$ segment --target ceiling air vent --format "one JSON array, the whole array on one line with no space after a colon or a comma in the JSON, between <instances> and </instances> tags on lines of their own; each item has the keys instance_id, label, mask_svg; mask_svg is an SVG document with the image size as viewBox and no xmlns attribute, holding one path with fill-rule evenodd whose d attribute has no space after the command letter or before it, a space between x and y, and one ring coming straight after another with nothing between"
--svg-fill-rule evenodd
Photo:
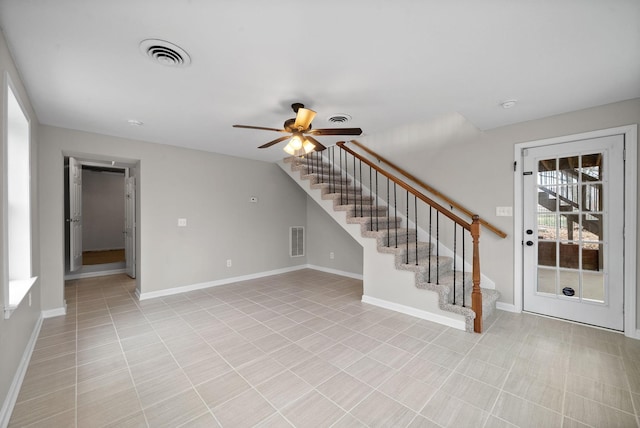
<instances>
[{"instance_id":1,"label":"ceiling air vent","mask_svg":"<svg viewBox=\"0 0 640 428\"><path fill-rule=\"evenodd\" d=\"M347 122L351 120L351 116L347 114L335 114L330 116L327 120L332 123L343 123Z\"/></svg>"},{"instance_id":2,"label":"ceiling air vent","mask_svg":"<svg viewBox=\"0 0 640 428\"><path fill-rule=\"evenodd\" d=\"M183 67L188 66L191 62L190 57L186 51L176 45L166 41L158 39L146 39L141 42L139 46L143 54L144 54L154 61L163 65L175 67Z\"/></svg>"}]
</instances>

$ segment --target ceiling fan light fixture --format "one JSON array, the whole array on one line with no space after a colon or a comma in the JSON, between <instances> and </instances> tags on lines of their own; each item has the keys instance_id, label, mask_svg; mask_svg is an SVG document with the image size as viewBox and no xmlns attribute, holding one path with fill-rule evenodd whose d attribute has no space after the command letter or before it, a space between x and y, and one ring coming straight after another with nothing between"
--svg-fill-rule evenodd
<instances>
[{"instance_id":1,"label":"ceiling fan light fixture","mask_svg":"<svg viewBox=\"0 0 640 428\"><path fill-rule=\"evenodd\" d=\"M291 139L289 143L294 150L300 150L303 146L303 139L301 135L296 133Z\"/></svg>"},{"instance_id":2,"label":"ceiling fan light fixture","mask_svg":"<svg viewBox=\"0 0 640 428\"><path fill-rule=\"evenodd\" d=\"M306 155L307 154L315 150L315 148L316 148L314 144L307 140L305 140L303 144L303 148Z\"/></svg>"}]
</instances>

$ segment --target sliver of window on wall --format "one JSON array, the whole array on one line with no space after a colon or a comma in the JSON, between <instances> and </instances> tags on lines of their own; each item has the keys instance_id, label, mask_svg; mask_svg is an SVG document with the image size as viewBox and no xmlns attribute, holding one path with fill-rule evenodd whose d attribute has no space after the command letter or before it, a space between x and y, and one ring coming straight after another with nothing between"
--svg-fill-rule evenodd
<instances>
[{"instance_id":1,"label":"sliver of window on wall","mask_svg":"<svg viewBox=\"0 0 640 428\"><path fill-rule=\"evenodd\" d=\"M4 189L5 200L3 201L4 221L4 266L3 290L4 296L4 318L9 318L12 313L26 297L37 278L32 276L32 238L31 227L32 223L31 206L31 160L30 121L17 95L8 73L5 73L5 132L3 140L3 147L5 164Z\"/></svg>"}]
</instances>

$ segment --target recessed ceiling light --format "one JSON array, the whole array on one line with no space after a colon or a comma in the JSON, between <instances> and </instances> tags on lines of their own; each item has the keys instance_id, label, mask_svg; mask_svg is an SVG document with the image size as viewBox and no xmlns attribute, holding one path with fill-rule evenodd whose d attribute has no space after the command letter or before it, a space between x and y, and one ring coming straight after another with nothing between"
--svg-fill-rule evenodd
<instances>
[{"instance_id":1,"label":"recessed ceiling light","mask_svg":"<svg viewBox=\"0 0 640 428\"><path fill-rule=\"evenodd\" d=\"M127 121L128 124L134 126L142 126L143 124L144 123L138 120L131 119Z\"/></svg>"},{"instance_id":2,"label":"recessed ceiling light","mask_svg":"<svg viewBox=\"0 0 640 428\"><path fill-rule=\"evenodd\" d=\"M518 101L514 99L510 99L512 100L507 100L501 103L501 105L504 109L508 109L512 108L516 105Z\"/></svg>"}]
</instances>

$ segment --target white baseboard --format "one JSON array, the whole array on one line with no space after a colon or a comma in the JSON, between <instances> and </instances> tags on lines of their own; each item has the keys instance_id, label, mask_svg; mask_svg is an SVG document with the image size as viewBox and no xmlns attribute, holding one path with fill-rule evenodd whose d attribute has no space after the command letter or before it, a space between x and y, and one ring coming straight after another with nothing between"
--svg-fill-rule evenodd
<instances>
[{"instance_id":1,"label":"white baseboard","mask_svg":"<svg viewBox=\"0 0 640 428\"><path fill-rule=\"evenodd\" d=\"M307 268L306 264L297 266L252 274L222 279L222 280L211 281L202 283L183 286L155 291L141 293L136 289L136 294L139 300L145 300L159 297L163 297L187 292L207 288L230 284L232 283L250 280L275 275L291 272Z\"/></svg>"},{"instance_id":2,"label":"white baseboard","mask_svg":"<svg viewBox=\"0 0 640 428\"><path fill-rule=\"evenodd\" d=\"M307 268L328 273L335 274L341 276L359 280L363 280L363 275L334 269L315 265L308 264L306 267Z\"/></svg>"},{"instance_id":3,"label":"white baseboard","mask_svg":"<svg viewBox=\"0 0 640 428\"><path fill-rule=\"evenodd\" d=\"M45 319L60 316L66 315L66 303L64 307L63 307L47 310L43 310L42 313L42 318Z\"/></svg>"},{"instance_id":4,"label":"white baseboard","mask_svg":"<svg viewBox=\"0 0 640 428\"><path fill-rule=\"evenodd\" d=\"M522 311L517 309L515 305L502 302L497 301L499 302L496 302L496 309L514 313L521 313Z\"/></svg>"},{"instance_id":5,"label":"white baseboard","mask_svg":"<svg viewBox=\"0 0 640 428\"><path fill-rule=\"evenodd\" d=\"M115 269L111 270L91 272L88 272L76 274L71 274L65 275L64 279L67 280L79 279L111 275L117 274L126 273L126 269Z\"/></svg>"},{"instance_id":6,"label":"white baseboard","mask_svg":"<svg viewBox=\"0 0 640 428\"><path fill-rule=\"evenodd\" d=\"M311 269L325 272L356 279L362 279L362 275L311 265L306 264L280 269L241 276L234 277L213 281L160 290L156 291L140 293L136 288L136 295L140 301L159 297L163 297L202 289L224 285L281 274L304 269Z\"/></svg>"},{"instance_id":7,"label":"white baseboard","mask_svg":"<svg viewBox=\"0 0 640 428\"><path fill-rule=\"evenodd\" d=\"M465 321L461 320L457 320L428 312L418 309L364 295L361 302L366 303L412 316L441 324L464 331L466 330Z\"/></svg>"},{"instance_id":8,"label":"white baseboard","mask_svg":"<svg viewBox=\"0 0 640 428\"><path fill-rule=\"evenodd\" d=\"M12 382L10 386L3 404L0 410L0 427L6 428L8 425L25 375L43 322L43 317L40 316L35 325L30 338L26 346L19 364L17 368Z\"/></svg>"}]
</instances>

